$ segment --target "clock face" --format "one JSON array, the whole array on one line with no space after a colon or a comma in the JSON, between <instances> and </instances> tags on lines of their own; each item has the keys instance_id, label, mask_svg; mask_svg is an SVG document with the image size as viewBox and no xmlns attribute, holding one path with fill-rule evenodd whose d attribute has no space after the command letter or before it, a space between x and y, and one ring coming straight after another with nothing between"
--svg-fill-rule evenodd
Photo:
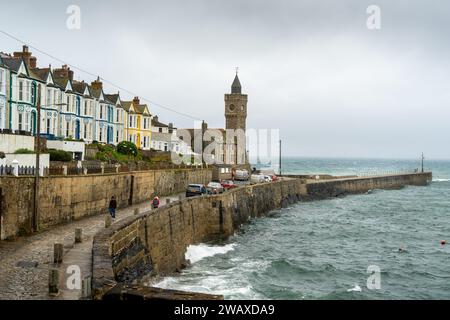
<instances>
[{"instance_id":1,"label":"clock face","mask_svg":"<svg viewBox=\"0 0 450 320\"><path fill-rule=\"evenodd\" d=\"M235 110L235 106L233 104L229 106L229 110L233 112Z\"/></svg>"}]
</instances>

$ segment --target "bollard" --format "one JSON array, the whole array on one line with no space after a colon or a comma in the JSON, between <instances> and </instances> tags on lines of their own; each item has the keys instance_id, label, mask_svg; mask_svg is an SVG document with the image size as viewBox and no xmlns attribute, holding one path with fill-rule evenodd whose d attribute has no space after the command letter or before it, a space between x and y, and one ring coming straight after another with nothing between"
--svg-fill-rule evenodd
<instances>
[{"instance_id":1,"label":"bollard","mask_svg":"<svg viewBox=\"0 0 450 320\"><path fill-rule=\"evenodd\" d=\"M65 164L63 167L63 174L65 177L68 173L68 168Z\"/></svg>"},{"instance_id":2,"label":"bollard","mask_svg":"<svg viewBox=\"0 0 450 320\"><path fill-rule=\"evenodd\" d=\"M13 168L13 175L15 176L19 176L19 164L18 160L14 159L11 164Z\"/></svg>"},{"instance_id":3,"label":"bollard","mask_svg":"<svg viewBox=\"0 0 450 320\"><path fill-rule=\"evenodd\" d=\"M105 217L105 228L109 228L111 225L112 221L112 217L108 214L106 214Z\"/></svg>"},{"instance_id":4,"label":"bollard","mask_svg":"<svg viewBox=\"0 0 450 320\"><path fill-rule=\"evenodd\" d=\"M75 243L81 243L82 241L82 229L80 228L76 228L75 231Z\"/></svg>"},{"instance_id":5,"label":"bollard","mask_svg":"<svg viewBox=\"0 0 450 320\"><path fill-rule=\"evenodd\" d=\"M50 268L49 271L48 287L49 291L49 295L54 296L55 296L59 294L59 269L55 268Z\"/></svg>"},{"instance_id":6,"label":"bollard","mask_svg":"<svg viewBox=\"0 0 450 320\"><path fill-rule=\"evenodd\" d=\"M181 194L179 195L178 196L178 200L181 201L182 201L183 197Z\"/></svg>"},{"instance_id":7,"label":"bollard","mask_svg":"<svg viewBox=\"0 0 450 320\"><path fill-rule=\"evenodd\" d=\"M166 205L170 204L171 200L170 198L166 198Z\"/></svg>"},{"instance_id":8,"label":"bollard","mask_svg":"<svg viewBox=\"0 0 450 320\"><path fill-rule=\"evenodd\" d=\"M138 215L140 213L140 209L139 208L135 208L134 211L134 215Z\"/></svg>"},{"instance_id":9,"label":"bollard","mask_svg":"<svg viewBox=\"0 0 450 320\"><path fill-rule=\"evenodd\" d=\"M81 298L83 299L87 299L91 298L91 277L84 277L86 278L82 279L82 287Z\"/></svg>"},{"instance_id":10,"label":"bollard","mask_svg":"<svg viewBox=\"0 0 450 320\"><path fill-rule=\"evenodd\" d=\"M54 262L55 264L59 264L62 263L63 259L63 249L64 251L63 244L61 243L55 243L54 246Z\"/></svg>"}]
</instances>

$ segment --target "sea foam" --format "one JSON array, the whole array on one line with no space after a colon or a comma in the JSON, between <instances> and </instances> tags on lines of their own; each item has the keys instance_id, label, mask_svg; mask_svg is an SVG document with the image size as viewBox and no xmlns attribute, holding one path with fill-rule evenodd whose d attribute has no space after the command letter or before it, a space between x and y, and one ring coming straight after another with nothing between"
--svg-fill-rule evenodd
<instances>
[{"instance_id":1,"label":"sea foam","mask_svg":"<svg viewBox=\"0 0 450 320\"><path fill-rule=\"evenodd\" d=\"M185 256L185 258L191 262L192 264L197 262L205 258L214 256L220 254L224 254L230 251L234 250L235 244L230 244L223 246L215 246L203 244L197 245L190 245L187 249Z\"/></svg>"}]
</instances>

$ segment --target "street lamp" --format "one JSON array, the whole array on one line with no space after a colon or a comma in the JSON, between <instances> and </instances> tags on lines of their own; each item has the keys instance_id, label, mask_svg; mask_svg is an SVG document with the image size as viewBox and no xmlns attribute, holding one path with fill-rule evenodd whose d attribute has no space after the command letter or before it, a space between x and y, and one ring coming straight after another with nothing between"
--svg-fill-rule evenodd
<instances>
[{"instance_id":1,"label":"street lamp","mask_svg":"<svg viewBox=\"0 0 450 320\"><path fill-rule=\"evenodd\" d=\"M40 147L41 113L41 107L60 106L68 105L66 103L62 103L49 105L40 105L40 85L39 88L39 92L36 98L37 102L36 108L37 108L36 132L35 141L36 156L35 169L35 177L34 204L33 217L32 221L33 229L36 233L38 230L38 223L39 201L39 188L40 166Z\"/></svg>"}]
</instances>

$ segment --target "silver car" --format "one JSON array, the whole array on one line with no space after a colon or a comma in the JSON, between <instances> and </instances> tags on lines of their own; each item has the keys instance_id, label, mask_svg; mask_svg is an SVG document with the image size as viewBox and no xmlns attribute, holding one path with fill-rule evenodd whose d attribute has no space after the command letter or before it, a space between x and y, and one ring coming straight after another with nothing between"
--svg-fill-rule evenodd
<instances>
[{"instance_id":1,"label":"silver car","mask_svg":"<svg viewBox=\"0 0 450 320\"><path fill-rule=\"evenodd\" d=\"M210 182L207 186L208 193L212 194L216 194L223 193L224 191L224 189L222 185L218 182Z\"/></svg>"}]
</instances>

